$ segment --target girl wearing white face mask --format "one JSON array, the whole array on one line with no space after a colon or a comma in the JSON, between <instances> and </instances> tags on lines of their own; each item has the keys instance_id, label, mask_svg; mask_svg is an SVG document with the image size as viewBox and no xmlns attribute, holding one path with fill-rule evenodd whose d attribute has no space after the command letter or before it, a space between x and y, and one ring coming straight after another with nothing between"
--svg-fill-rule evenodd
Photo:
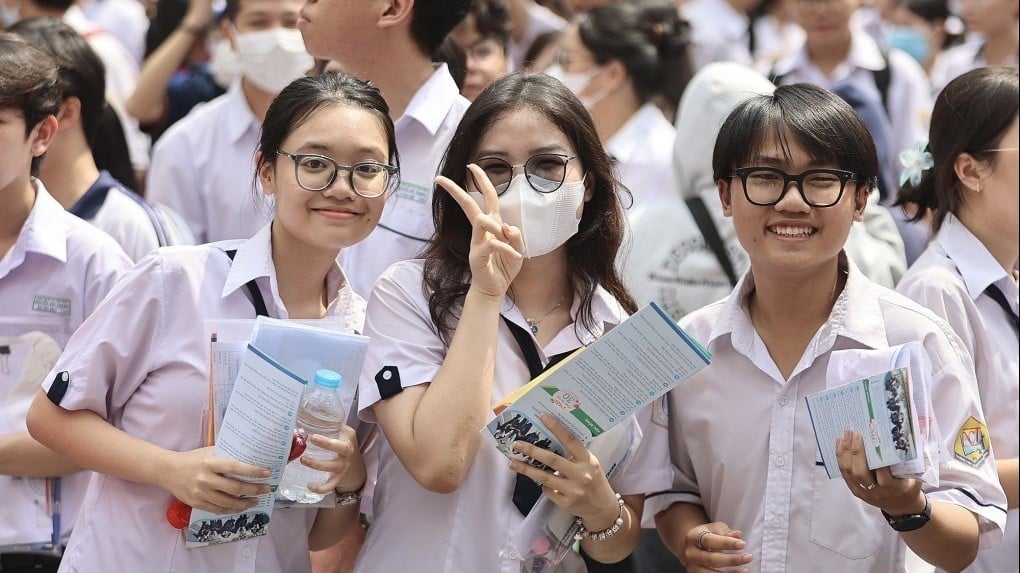
<instances>
[{"instance_id":1,"label":"girl wearing white face mask","mask_svg":"<svg viewBox=\"0 0 1020 573\"><path fill-rule=\"evenodd\" d=\"M398 262L377 280L368 306L365 334L373 338L359 389L361 417L379 423L385 437L380 454L375 517L358 560L357 571L399 571L414 561L417 572L476 571L519 573L509 533L517 529L540 492L569 513L580 517L587 532L612 531L601 541L584 539L582 549L595 559L614 563L629 554L636 542L645 492L670 487L638 454L625 474L608 481L597 461L578 441L569 460L522 443L517 448L554 468L547 472L511 463L493 446L482 443L480 430L493 416L492 407L562 355L594 341L637 307L614 267L624 225L611 163L583 106L562 84L543 74L514 74L497 80L472 103L452 140L432 203L437 228L423 259ZM584 571L584 564L572 551L560 571ZM545 420L562 443L568 443L566 431ZM644 428L646 438L662 429ZM637 419L649 421L647 410Z\"/></svg>"},{"instance_id":2,"label":"girl wearing white face mask","mask_svg":"<svg viewBox=\"0 0 1020 573\"><path fill-rule=\"evenodd\" d=\"M594 118L601 141L615 161L621 181L632 195L635 207L677 197L671 154L676 133L666 114L672 117L691 72L687 51L689 26L679 17L673 2L638 5L631 3L616 3L594 8L579 17L576 24L567 30L561 42L558 62L545 72L560 80L584 102Z\"/></svg>"},{"instance_id":3,"label":"girl wearing white face mask","mask_svg":"<svg viewBox=\"0 0 1020 573\"><path fill-rule=\"evenodd\" d=\"M266 92L274 94L278 93L292 81L306 74L313 66L315 60L307 53L300 31L295 28L274 27L262 30L239 33L236 29L232 29L233 40L243 76L258 88Z\"/></svg>"}]
</instances>

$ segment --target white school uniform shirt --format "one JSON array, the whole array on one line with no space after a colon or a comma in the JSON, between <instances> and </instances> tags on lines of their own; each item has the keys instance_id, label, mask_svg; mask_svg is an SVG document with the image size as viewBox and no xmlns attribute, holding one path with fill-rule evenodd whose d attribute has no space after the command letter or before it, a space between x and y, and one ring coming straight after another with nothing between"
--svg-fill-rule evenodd
<instances>
[{"instance_id":1,"label":"white school uniform shirt","mask_svg":"<svg viewBox=\"0 0 1020 573\"><path fill-rule=\"evenodd\" d=\"M149 199L163 203L183 215L199 243L252 237L270 219L271 210L263 200L261 185L255 176L254 161L261 126L248 105L238 79L225 94L197 107L183 119L171 126L155 145L147 180L146 195Z\"/></svg>"},{"instance_id":2,"label":"white school uniform shirt","mask_svg":"<svg viewBox=\"0 0 1020 573\"><path fill-rule=\"evenodd\" d=\"M26 431L25 418L32 399L71 335L96 308L131 262L114 240L101 231L65 211L38 180L32 179L36 189L35 203L14 244L0 262L0 419L0 435ZM46 493L48 480L0 475L0 544L49 542L52 536L53 522ZM61 538L66 541L76 518L91 472L80 472L61 479Z\"/></svg>"},{"instance_id":3,"label":"white school uniform shirt","mask_svg":"<svg viewBox=\"0 0 1020 573\"><path fill-rule=\"evenodd\" d=\"M747 14L734 8L727 0L691 0L680 5L680 14L691 24L693 44L691 50L691 57L694 71L698 70L710 63L718 61L730 61L748 66L752 64L752 56L749 51L750 39L749 31L750 20Z\"/></svg>"},{"instance_id":4,"label":"white school uniform shirt","mask_svg":"<svg viewBox=\"0 0 1020 573\"><path fill-rule=\"evenodd\" d=\"M638 109L606 144L606 151L613 159L620 180L632 195L633 205L625 198L621 199L625 207L636 208L679 197L673 166L673 149L676 138L676 130L655 104L648 102Z\"/></svg>"},{"instance_id":5,"label":"white school uniform shirt","mask_svg":"<svg viewBox=\"0 0 1020 573\"><path fill-rule=\"evenodd\" d=\"M933 311L946 320L961 339L974 360L982 405L996 459L1017 458L1020 453L1020 438L1017 427L1020 414L1020 350L1013 320L984 290L993 284L1002 291L1015 317L1020 297L1016 281L999 264L980 241L953 215L949 214L933 241L896 287L898 291ZM1020 565L1020 510L1009 510L1004 542L999 546L979 553L976 562L965 571L992 573L1017 570Z\"/></svg>"},{"instance_id":6,"label":"white school uniform shirt","mask_svg":"<svg viewBox=\"0 0 1020 573\"><path fill-rule=\"evenodd\" d=\"M360 573L412 571L417 573L480 572L520 573L521 563L513 558L511 535L525 519L512 502L516 474L509 469L507 458L490 444L482 444L465 479L456 491L447 495L430 492L415 482L380 432L378 480L374 491L374 518L354 569ZM375 380L377 372L390 365L396 369L402 389L431 381L441 367L448 350L434 330L423 289L423 260L408 260L392 266L378 281L369 302L365 334L372 338L359 387L359 409L362 421L375 422L372 406L381 399ZM589 344L626 317L624 309L603 289L597 288L592 303L595 333L568 324L545 348L536 347L544 364L550 356ZM521 352L508 326L499 320L492 396L495 404L532 378ZM667 464L652 465L645 455L658 452L642 443L634 459L621 476L611 481L615 490L624 495L658 491L668 487L672 476ZM648 406L638 414L646 440L654 440L663 448L667 437L663 426L655 425ZM527 330L527 322L518 309L508 301L502 315ZM586 568L572 552L556 572L583 572ZM570 314L576 318L579 305L576 300Z\"/></svg>"},{"instance_id":7,"label":"white school uniform shirt","mask_svg":"<svg viewBox=\"0 0 1020 573\"><path fill-rule=\"evenodd\" d=\"M81 0L79 4L86 17L118 39L139 66L143 63L145 55L145 39L149 24L145 6L138 0Z\"/></svg>"},{"instance_id":8,"label":"white school uniform shirt","mask_svg":"<svg viewBox=\"0 0 1020 573\"><path fill-rule=\"evenodd\" d=\"M984 421L972 362L960 340L942 320L920 305L867 279L843 253L840 265L849 274L827 322L819 328L789 379L784 379L750 320L746 300L754 288L753 276L747 272L728 298L700 309L681 320L681 326L711 351L713 363L669 393L670 440L676 473L674 491L650 498L645 510L654 514L676 501L702 505L710 521L721 521L741 531L753 558L749 571L803 571L897 573L906 571L907 545L886 522L879 509L856 498L842 479L829 479L821 460L804 397L844 381L825 380L832 351L851 349L881 349L920 340L932 362L931 394L934 412L943 436L944 459L939 466L940 487L924 489L932 500L955 503L978 515L982 548L999 543L1005 519L1005 497L999 485L992 455L976 467L953 459L954 442L968 417ZM862 371L861 378L875 374Z\"/></svg>"},{"instance_id":9,"label":"white school uniform shirt","mask_svg":"<svg viewBox=\"0 0 1020 573\"><path fill-rule=\"evenodd\" d=\"M400 156L400 185L396 192L388 197L377 228L364 240L342 252L343 266L355 291L367 298L374 282L391 264L417 256L426 246L435 229L432 214L432 196L434 183L442 158L458 124L470 102L461 96L457 87L445 64L441 64L415 94L404 113L395 123L396 141Z\"/></svg>"},{"instance_id":10,"label":"white school uniform shirt","mask_svg":"<svg viewBox=\"0 0 1020 573\"><path fill-rule=\"evenodd\" d=\"M160 246L157 232L148 213L148 209L143 204L144 199L132 192L127 190L104 169L97 180L68 211L86 220L105 232L117 241L133 261L138 261L154 249Z\"/></svg>"},{"instance_id":11,"label":"white school uniform shirt","mask_svg":"<svg viewBox=\"0 0 1020 573\"><path fill-rule=\"evenodd\" d=\"M901 51L893 49L888 51L890 79L887 97L888 106L886 110L893 131L891 145L896 152L915 147L918 141L927 138L932 102L929 83L924 71L912 57ZM776 63L772 70L778 76L782 76L781 84L812 83L831 90L836 84L853 83L880 103L882 98L874 79L873 71L886 67L882 52L874 39L857 26L851 25L851 47L846 60L836 67L831 76L826 76L811 62L804 42L790 55Z\"/></svg>"},{"instance_id":12,"label":"white school uniform shirt","mask_svg":"<svg viewBox=\"0 0 1020 573\"><path fill-rule=\"evenodd\" d=\"M975 37L962 44L952 47L938 54L932 66L930 78L934 93L940 92L950 81L967 72L979 68L988 67L988 63L984 56L984 41L979 37ZM1015 55L1005 65L1014 69L1018 69L1018 60Z\"/></svg>"},{"instance_id":13,"label":"white school uniform shirt","mask_svg":"<svg viewBox=\"0 0 1020 573\"><path fill-rule=\"evenodd\" d=\"M277 284L268 224L250 240L158 249L125 275L94 315L74 335L53 372L68 372L69 383L63 396L48 383L44 386L53 401L66 410L90 410L128 434L170 450L188 451L203 447L202 419L207 402L209 349L203 325L206 319L251 319L256 314L245 284L254 279L265 299L269 315L276 318L288 318ZM170 527L164 514L173 496L157 487L97 474L88 489L78 523L63 556L60 572L200 572L265 573L310 571L307 536L317 513L313 508L276 508L267 536L213 547L186 549L184 532ZM364 317L364 302L351 291L339 266L335 265L327 274L327 287L331 295L326 317L339 319L346 330L359 329ZM223 251L237 249L233 264Z\"/></svg>"}]
</instances>

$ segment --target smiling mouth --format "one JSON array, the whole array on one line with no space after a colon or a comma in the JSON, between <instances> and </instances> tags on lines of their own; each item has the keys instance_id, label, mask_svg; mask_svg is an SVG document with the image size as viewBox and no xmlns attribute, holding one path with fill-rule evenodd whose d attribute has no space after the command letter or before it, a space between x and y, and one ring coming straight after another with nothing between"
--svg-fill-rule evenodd
<instances>
[{"instance_id":1,"label":"smiling mouth","mask_svg":"<svg viewBox=\"0 0 1020 573\"><path fill-rule=\"evenodd\" d=\"M810 227L781 225L782 226L773 226L767 227L767 231L775 235L783 237L807 237L816 233L818 230Z\"/></svg>"}]
</instances>

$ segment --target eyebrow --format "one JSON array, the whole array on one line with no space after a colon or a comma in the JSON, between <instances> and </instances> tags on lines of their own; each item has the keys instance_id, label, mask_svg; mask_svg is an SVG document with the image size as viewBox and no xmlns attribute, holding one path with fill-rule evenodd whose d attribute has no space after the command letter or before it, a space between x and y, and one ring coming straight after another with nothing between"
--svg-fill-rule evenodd
<instances>
[{"instance_id":1,"label":"eyebrow","mask_svg":"<svg viewBox=\"0 0 1020 573\"><path fill-rule=\"evenodd\" d=\"M788 164L789 163L788 159L784 158L762 155L758 155L757 157L753 158L754 164L779 168ZM831 162L813 159L807 164L807 169L811 169L829 166Z\"/></svg>"},{"instance_id":2,"label":"eyebrow","mask_svg":"<svg viewBox=\"0 0 1020 573\"><path fill-rule=\"evenodd\" d=\"M533 149L529 151L529 157L538 154L557 154L570 155L567 149L563 146L559 144L552 144ZM477 152L477 157L506 157L509 155L506 151L491 149L482 149Z\"/></svg>"},{"instance_id":3,"label":"eyebrow","mask_svg":"<svg viewBox=\"0 0 1020 573\"><path fill-rule=\"evenodd\" d=\"M328 155L334 150L330 145L318 142L312 141L304 143L296 149L300 152L310 152L324 155ZM369 155L386 156L382 149L374 146L362 146L354 150L355 153L361 155Z\"/></svg>"}]
</instances>

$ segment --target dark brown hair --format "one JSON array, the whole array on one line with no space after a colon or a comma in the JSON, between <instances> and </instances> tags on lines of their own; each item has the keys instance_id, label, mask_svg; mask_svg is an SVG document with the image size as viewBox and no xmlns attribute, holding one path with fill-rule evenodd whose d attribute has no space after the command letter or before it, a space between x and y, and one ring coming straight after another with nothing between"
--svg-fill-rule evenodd
<instances>
[{"instance_id":1,"label":"dark brown hair","mask_svg":"<svg viewBox=\"0 0 1020 573\"><path fill-rule=\"evenodd\" d=\"M466 188L467 166L474 158L480 140L496 121L510 112L522 109L534 110L549 119L570 141L586 174L585 180L592 193L591 201L585 203L578 231L566 244L571 286L580 294L580 308L575 326L594 331L595 325L591 307L596 287L601 285L630 313L638 307L618 274L615 264L624 233L624 217L618 196L619 183L613 174L610 160L601 143L590 116L578 99L558 81L544 74L527 74L517 73L500 78L482 92L465 113L446 152L441 174ZM445 191L438 187L434 190L432 207L436 230L425 253L423 293L429 301L430 315L439 336L449 344L459 316L455 313L470 285L470 270L468 258L472 228L460 207Z\"/></svg>"}]
</instances>

